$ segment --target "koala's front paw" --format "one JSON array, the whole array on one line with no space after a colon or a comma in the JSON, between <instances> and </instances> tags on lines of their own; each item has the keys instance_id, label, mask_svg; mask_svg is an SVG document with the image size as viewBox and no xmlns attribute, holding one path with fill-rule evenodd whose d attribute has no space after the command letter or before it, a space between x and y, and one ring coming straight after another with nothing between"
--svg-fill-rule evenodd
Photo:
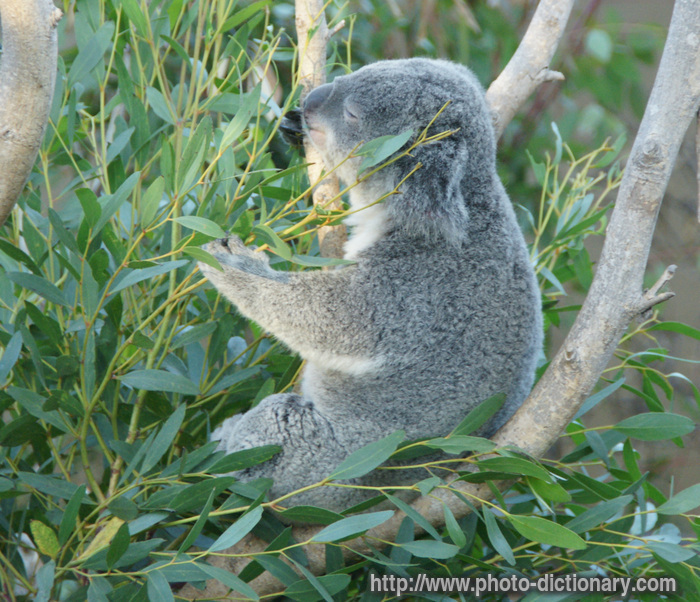
<instances>
[{"instance_id":1,"label":"koala's front paw","mask_svg":"<svg viewBox=\"0 0 700 602\"><path fill-rule=\"evenodd\" d=\"M268 258L262 253L255 253L253 249L246 247L240 239L236 236L231 236L227 238L215 240L202 247L208 252L219 262L226 273L227 267L252 273L258 273L268 267ZM222 274L207 264L199 262L200 269L207 278L211 280L213 275Z\"/></svg>"}]
</instances>

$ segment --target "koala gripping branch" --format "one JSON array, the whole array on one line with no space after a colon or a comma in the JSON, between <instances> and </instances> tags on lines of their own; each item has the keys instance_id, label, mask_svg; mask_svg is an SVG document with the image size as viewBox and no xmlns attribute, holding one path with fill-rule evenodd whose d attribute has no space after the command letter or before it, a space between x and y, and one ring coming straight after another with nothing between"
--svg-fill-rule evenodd
<instances>
[{"instance_id":1,"label":"koala gripping branch","mask_svg":"<svg viewBox=\"0 0 700 602\"><path fill-rule=\"evenodd\" d=\"M61 11L53 5L52 0L0 0L0 16L2 20L2 37L3 49L0 67L0 175L0 226L4 223L17 200L31 171L42 141L47 122L55 84L57 57L57 40L56 27L62 15Z\"/></svg>"},{"instance_id":2,"label":"koala gripping branch","mask_svg":"<svg viewBox=\"0 0 700 602\"><path fill-rule=\"evenodd\" d=\"M700 105L700 13L697 9L697 0L676 0L668 37L655 83L626 170L609 225L600 263L588 296L568 337L528 399L514 416L493 438L498 445L514 445L535 456L541 456L559 436L595 385L631 319L669 297L669 293L658 293L673 273L672 266L649 291L643 291L642 283L652 236L663 195L683 137ZM442 489L439 496L421 497L412 506L435 527L444 522L443 504L447 504L458 518L470 510L450 489ZM236 555L215 559L212 563L238 574L249 561L250 555L265 550L265 542L248 536L234 549L227 551ZM367 533L369 537L381 541L393 540L405 515L397 510L393 518ZM304 547L311 573L320 574L325 571L325 545L309 544ZM454 482L451 487L473 500L491 498L493 493L486 484L476 485ZM280 591L281 584L267 572L250 583L260 595ZM226 587L212 580L205 591L187 591L196 598L226 596ZM364 537L343 543L346 556L371 551ZM298 542L308 541L320 528L309 526L296 526L293 535Z\"/></svg>"}]
</instances>

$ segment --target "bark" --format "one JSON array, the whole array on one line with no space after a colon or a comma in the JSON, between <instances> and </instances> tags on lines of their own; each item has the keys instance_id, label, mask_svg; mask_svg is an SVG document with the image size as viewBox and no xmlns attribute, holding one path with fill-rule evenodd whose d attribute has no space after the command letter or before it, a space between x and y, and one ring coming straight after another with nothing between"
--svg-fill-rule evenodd
<instances>
[{"instance_id":1,"label":"bark","mask_svg":"<svg viewBox=\"0 0 700 602\"><path fill-rule=\"evenodd\" d=\"M499 446L513 445L534 456L541 456L556 440L593 389L631 320L657 303L669 298L673 293L658 293L674 272L672 266L649 292L644 292L642 286L651 241L663 195L685 133L700 106L700 13L698 0L676 0L668 37L654 86L628 162L608 228L600 262L588 296L576 321L560 350L528 399L514 416L493 438ZM412 506L437 527L443 524L443 503L448 504L457 518L466 515L470 509L450 490L442 489L415 501ZM213 560L218 565L238 574L249 560L241 555L264 550L265 543L247 537L243 544L229 551L240 556ZM405 515L397 510L393 518L367 533L370 538L393 540ZM319 575L325 571L325 549L323 544L304 545L311 572ZM454 482L451 487L470 498L490 498L494 495L486 484L476 485ZM266 572L250 584L262 595L282 590L282 585ZM344 543L346 556L370 550L364 537ZM297 541L305 541L317 533L320 527L296 526L293 534ZM206 595L225 595L226 587L210 582ZM501 117L504 124L512 108L506 107Z\"/></svg>"},{"instance_id":2,"label":"bark","mask_svg":"<svg viewBox=\"0 0 700 602\"><path fill-rule=\"evenodd\" d=\"M549 69L550 63L558 46L569 18L575 0L540 0L527 31L513 56L497 79L488 87L487 98L492 110L496 134L499 138L505 128L525 101L542 82L563 79L563 74Z\"/></svg>"},{"instance_id":3,"label":"bark","mask_svg":"<svg viewBox=\"0 0 700 602\"><path fill-rule=\"evenodd\" d=\"M328 40L333 32L329 31L326 20L323 0L295 0L295 7L297 36L299 51L299 83L303 86L302 99L313 89L325 83L326 50ZM321 179L323 168L323 162L320 155L308 141L305 144L305 156L309 164L308 171L310 184L314 185L313 202L315 206L335 210L343 209L340 200L329 202L339 196L339 183L334 175ZM332 226L322 226L318 232L320 250L323 257L343 257L343 246L347 238L346 227L342 224Z\"/></svg>"},{"instance_id":4,"label":"bark","mask_svg":"<svg viewBox=\"0 0 700 602\"><path fill-rule=\"evenodd\" d=\"M28 178L37 156L45 132L54 91L57 60L57 40L56 27L63 13L49 0L0 0L0 15L2 19L2 59L0 65L0 175L0 226L4 223L17 200Z\"/></svg>"}]
</instances>

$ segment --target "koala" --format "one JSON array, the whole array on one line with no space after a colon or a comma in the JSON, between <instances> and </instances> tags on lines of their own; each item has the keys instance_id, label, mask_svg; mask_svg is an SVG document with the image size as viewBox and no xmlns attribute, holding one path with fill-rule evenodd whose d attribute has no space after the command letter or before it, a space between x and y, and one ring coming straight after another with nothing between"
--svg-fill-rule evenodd
<instances>
[{"instance_id":1,"label":"koala","mask_svg":"<svg viewBox=\"0 0 700 602\"><path fill-rule=\"evenodd\" d=\"M248 412L228 419L212 435L223 450L232 451L268 444L281 445L282 451L266 463L235 473L243 480L272 477L271 497L281 496L326 478L350 453L401 428L410 440L447 435L477 404L502 391L507 399L497 414L475 434L488 437L506 422L530 392L542 341L540 294L525 242L496 169L494 133L482 86L467 68L444 60L406 59L376 62L315 89L306 98L299 114L304 134L319 151L327 169L335 169L349 190L351 232L344 254L353 264L329 271L282 272L271 269L263 253L253 252L234 237L211 242L205 248L220 262L223 272L200 262L202 274L242 312L306 360L300 394L271 394ZM367 178L358 172L363 158L351 154L360 144L381 136L413 130L407 148L429 124L428 135L449 132L444 138L420 145ZM340 511L367 498L367 490L328 485L285 499L285 505L309 504ZM380 470L352 482L358 485L388 485L400 483L402 470Z\"/></svg>"}]
</instances>

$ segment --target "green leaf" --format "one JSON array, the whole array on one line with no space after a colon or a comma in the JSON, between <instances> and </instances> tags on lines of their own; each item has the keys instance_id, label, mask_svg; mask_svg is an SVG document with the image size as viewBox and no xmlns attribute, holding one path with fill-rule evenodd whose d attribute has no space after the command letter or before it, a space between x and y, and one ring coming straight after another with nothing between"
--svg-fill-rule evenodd
<instances>
[{"instance_id":1,"label":"green leaf","mask_svg":"<svg viewBox=\"0 0 700 602\"><path fill-rule=\"evenodd\" d=\"M7 377L19 358L22 347L22 338L21 333L18 331L13 334L3 352L2 357L0 360L0 386L4 383Z\"/></svg>"},{"instance_id":2,"label":"green leaf","mask_svg":"<svg viewBox=\"0 0 700 602\"><path fill-rule=\"evenodd\" d=\"M691 486L676 494L656 509L659 514L672 515L684 514L700 506L700 483Z\"/></svg>"},{"instance_id":3,"label":"green leaf","mask_svg":"<svg viewBox=\"0 0 700 602\"><path fill-rule=\"evenodd\" d=\"M131 500L122 495L112 500L107 507L113 515L125 521L130 521L138 517L139 511L138 506Z\"/></svg>"},{"instance_id":4,"label":"green leaf","mask_svg":"<svg viewBox=\"0 0 700 602\"><path fill-rule=\"evenodd\" d=\"M260 373L262 369L260 365L259 365L246 368L225 376L216 382L207 393L209 395L213 395L222 391L230 388L239 383Z\"/></svg>"},{"instance_id":5,"label":"green leaf","mask_svg":"<svg viewBox=\"0 0 700 602\"><path fill-rule=\"evenodd\" d=\"M112 568L116 563L124 554L129 547L130 539L129 528L128 524L124 523L120 527L114 536L107 550L106 557L106 561L108 568Z\"/></svg>"},{"instance_id":6,"label":"green leaf","mask_svg":"<svg viewBox=\"0 0 700 602\"><path fill-rule=\"evenodd\" d=\"M253 228L253 232L258 238L269 246L272 252L280 256L286 260L291 260L292 256L292 252L290 248L270 227L263 225L258 225Z\"/></svg>"},{"instance_id":7,"label":"green leaf","mask_svg":"<svg viewBox=\"0 0 700 602\"><path fill-rule=\"evenodd\" d=\"M64 499L71 499L76 492L78 486L61 478L57 478L47 475L20 471L17 474L18 479L26 485L50 496L55 496Z\"/></svg>"},{"instance_id":8,"label":"green leaf","mask_svg":"<svg viewBox=\"0 0 700 602\"><path fill-rule=\"evenodd\" d=\"M602 63L608 63L612 57L613 49L613 42L609 34L605 31L601 29L592 29L587 33L585 40L585 46L587 53L591 55Z\"/></svg>"},{"instance_id":9,"label":"green leaf","mask_svg":"<svg viewBox=\"0 0 700 602\"><path fill-rule=\"evenodd\" d=\"M355 263L354 261L337 258L331 258L311 256L302 256L295 254L288 260L295 264L307 267L325 267L341 265L351 265Z\"/></svg>"},{"instance_id":10,"label":"green leaf","mask_svg":"<svg viewBox=\"0 0 700 602\"><path fill-rule=\"evenodd\" d=\"M302 564L298 562L289 554L288 558L294 565L297 569L307 580L314 589L317 594L321 596L321 598L327 602L333 602L333 599L319 578L317 577ZM304 557L303 560L307 560Z\"/></svg>"},{"instance_id":11,"label":"green leaf","mask_svg":"<svg viewBox=\"0 0 700 602\"><path fill-rule=\"evenodd\" d=\"M152 570L146 573L148 598L150 601L167 602L174 602L175 600L170 586L164 574L159 570Z\"/></svg>"},{"instance_id":12,"label":"green leaf","mask_svg":"<svg viewBox=\"0 0 700 602\"><path fill-rule=\"evenodd\" d=\"M443 512L445 520L445 524L450 537L460 550L466 545L467 539L465 534L447 504L443 503Z\"/></svg>"},{"instance_id":13,"label":"green leaf","mask_svg":"<svg viewBox=\"0 0 700 602\"><path fill-rule=\"evenodd\" d=\"M0 240L0 251L20 263L22 263L36 275L41 276L42 272L41 271L32 258L23 251L6 240Z\"/></svg>"},{"instance_id":14,"label":"green leaf","mask_svg":"<svg viewBox=\"0 0 700 602\"><path fill-rule=\"evenodd\" d=\"M220 459L207 469L207 472L211 474L223 474L241 470L261 463L268 460L277 454L281 452L282 448L276 445L267 445L233 452Z\"/></svg>"},{"instance_id":15,"label":"green leaf","mask_svg":"<svg viewBox=\"0 0 700 602\"><path fill-rule=\"evenodd\" d=\"M215 322L206 322L208 323L199 324L195 326L188 326L187 329L182 331L176 335L169 347L170 351L199 341L209 336L213 332L215 331L217 326Z\"/></svg>"},{"instance_id":16,"label":"green leaf","mask_svg":"<svg viewBox=\"0 0 700 602\"><path fill-rule=\"evenodd\" d=\"M294 506L279 513L279 516L283 519L285 523L292 522L299 522L315 524L328 525L343 519L343 515L337 513L327 509L311 506Z\"/></svg>"},{"instance_id":17,"label":"green leaf","mask_svg":"<svg viewBox=\"0 0 700 602\"><path fill-rule=\"evenodd\" d=\"M469 413L451 433L447 437L452 437L460 435L468 435L476 431L498 412L506 400L506 395L503 393L499 393L490 397L481 403Z\"/></svg>"},{"instance_id":18,"label":"green leaf","mask_svg":"<svg viewBox=\"0 0 700 602\"><path fill-rule=\"evenodd\" d=\"M649 541L646 545L653 553L672 563L685 562L693 558L697 557L697 553L693 549L675 544L666 542L656 541Z\"/></svg>"},{"instance_id":19,"label":"green leaf","mask_svg":"<svg viewBox=\"0 0 700 602\"><path fill-rule=\"evenodd\" d=\"M182 252L192 257L199 262L203 262L220 271L224 271L219 262L209 253L198 247L187 246L182 248Z\"/></svg>"},{"instance_id":20,"label":"green leaf","mask_svg":"<svg viewBox=\"0 0 700 602\"><path fill-rule=\"evenodd\" d=\"M112 586L106 578L91 575L89 579L90 582L87 593L87 602L109 602L108 594L110 594L113 590Z\"/></svg>"},{"instance_id":21,"label":"green leaf","mask_svg":"<svg viewBox=\"0 0 700 602\"><path fill-rule=\"evenodd\" d=\"M75 83L81 81L99 64L108 48L112 47L112 38L115 28L115 24L111 21L106 21L97 31L84 47L80 49L70 68L66 78L66 85L68 89L72 88Z\"/></svg>"},{"instance_id":22,"label":"green leaf","mask_svg":"<svg viewBox=\"0 0 700 602\"><path fill-rule=\"evenodd\" d=\"M9 279L23 288L35 292L50 302L60 306L71 307L61 291L53 284L41 277L32 274L21 272L10 272L6 274Z\"/></svg>"},{"instance_id":23,"label":"green leaf","mask_svg":"<svg viewBox=\"0 0 700 602\"><path fill-rule=\"evenodd\" d=\"M540 264L539 269L542 276L555 288L557 292L564 296L567 294L562 284L559 280L550 269Z\"/></svg>"},{"instance_id":24,"label":"green leaf","mask_svg":"<svg viewBox=\"0 0 700 602\"><path fill-rule=\"evenodd\" d=\"M479 468L485 470L509 473L515 475L525 475L538 478L548 482L552 480L550 473L547 470L536 464L523 458L511 457L499 457L495 458L489 458L478 462Z\"/></svg>"},{"instance_id":25,"label":"green leaf","mask_svg":"<svg viewBox=\"0 0 700 602\"><path fill-rule=\"evenodd\" d=\"M287 588L284 593L285 596L300 602L317 602L324 599L323 596L309 580L303 579L294 583ZM339 574L325 575L316 578L320 584L331 597L346 589L350 583L351 579L350 575Z\"/></svg>"},{"instance_id":26,"label":"green leaf","mask_svg":"<svg viewBox=\"0 0 700 602\"><path fill-rule=\"evenodd\" d=\"M571 496L562 486L555 482L549 482L536 478L526 477L528 484L535 494L541 498L544 502L563 503L571 500Z\"/></svg>"},{"instance_id":27,"label":"green leaf","mask_svg":"<svg viewBox=\"0 0 700 602\"><path fill-rule=\"evenodd\" d=\"M592 166L596 169L602 169L612 163L619 155L626 143L627 139L627 135L623 132L616 140L612 147L612 150L606 151L602 158L602 159Z\"/></svg>"},{"instance_id":28,"label":"green leaf","mask_svg":"<svg viewBox=\"0 0 700 602\"><path fill-rule=\"evenodd\" d=\"M244 514L222 534L209 548L209 553L220 551L229 548L237 543L253 529L258 523L262 516L263 510L262 506L257 506Z\"/></svg>"},{"instance_id":29,"label":"green leaf","mask_svg":"<svg viewBox=\"0 0 700 602\"><path fill-rule=\"evenodd\" d=\"M212 123L211 119L208 115L203 118L190 138L183 154L182 160L177 169L177 187L181 190L188 190L197 177L202 171L201 167L212 135Z\"/></svg>"},{"instance_id":30,"label":"green leaf","mask_svg":"<svg viewBox=\"0 0 700 602\"><path fill-rule=\"evenodd\" d=\"M163 199L165 183L163 176L158 176L148 188L142 197L140 206L141 210L140 221L142 227L148 227L154 219L158 211L160 204Z\"/></svg>"},{"instance_id":31,"label":"green leaf","mask_svg":"<svg viewBox=\"0 0 700 602\"><path fill-rule=\"evenodd\" d=\"M48 208L48 214L49 220L53 228L53 232L61 243L68 249L74 253L79 255L79 250L75 239L68 231L64 225L62 219L53 208Z\"/></svg>"},{"instance_id":32,"label":"green leaf","mask_svg":"<svg viewBox=\"0 0 700 602\"><path fill-rule=\"evenodd\" d=\"M201 508L206 503L206 499L213 493L216 496L236 481L235 477L229 476L211 478L189 485L175 496L169 504L170 508L177 513L181 513Z\"/></svg>"},{"instance_id":33,"label":"green leaf","mask_svg":"<svg viewBox=\"0 0 700 602\"><path fill-rule=\"evenodd\" d=\"M199 395L199 387L188 378L182 375L169 372L164 370L147 369L133 371L121 377L120 380L125 384L136 389L154 391L180 393L184 395Z\"/></svg>"},{"instance_id":34,"label":"green leaf","mask_svg":"<svg viewBox=\"0 0 700 602\"><path fill-rule=\"evenodd\" d=\"M129 142L136 128L134 127L130 127L119 134L109 146L107 153L106 160L107 164L111 163L124 149Z\"/></svg>"},{"instance_id":35,"label":"green leaf","mask_svg":"<svg viewBox=\"0 0 700 602\"><path fill-rule=\"evenodd\" d=\"M261 86L259 83L254 90L244 96L240 108L230 123L226 126L219 147L220 152L223 152L237 140L249 123L252 117L256 114L258 105L260 101L261 90Z\"/></svg>"},{"instance_id":36,"label":"green leaf","mask_svg":"<svg viewBox=\"0 0 700 602\"><path fill-rule=\"evenodd\" d=\"M217 493L213 488L209 494L209 496L200 513L195 524L182 542L178 550L179 553L186 553L188 549L192 546L194 542L201 532L206 523Z\"/></svg>"},{"instance_id":37,"label":"green leaf","mask_svg":"<svg viewBox=\"0 0 700 602\"><path fill-rule=\"evenodd\" d=\"M693 328L686 324L678 322L668 321L667 321L650 326L645 330L649 331L653 331L657 330L675 332L695 339L700 341L700 330Z\"/></svg>"},{"instance_id":38,"label":"green leaf","mask_svg":"<svg viewBox=\"0 0 700 602\"><path fill-rule=\"evenodd\" d=\"M90 228L94 228L100 218L102 210L100 205L94 192L88 188L82 188L75 191L84 212L86 222Z\"/></svg>"},{"instance_id":39,"label":"green leaf","mask_svg":"<svg viewBox=\"0 0 700 602\"><path fill-rule=\"evenodd\" d=\"M358 174L359 174L384 161L403 147L413 135L413 130L406 130L397 135L380 136L362 145L355 153L355 155L365 157L358 168Z\"/></svg>"},{"instance_id":40,"label":"green leaf","mask_svg":"<svg viewBox=\"0 0 700 602\"><path fill-rule=\"evenodd\" d=\"M333 480L350 479L362 476L373 470L387 460L396 449L400 442L404 439L405 435L404 431L397 431L378 441L372 443L350 454L335 470L328 478Z\"/></svg>"},{"instance_id":41,"label":"green leaf","mask_svg":"<svg viewBox=\"0 0 700 602\"><path fill-rule=\"evenodd\" d=\"M164 121L169 124L174 125L175 121L174 120L173 114L167 101L163 94L158 90L149 86L146 91L146 97L148 102L153 110L154 113Z\"/></svg>"},{"instance_id":42,"label":"green leaf","mask_svg":"<svg viewBox=\"0 0 700 602\"><path fill-rule=\"evenodd\" d=\"M269 5L270 0L260 0L255 2L235 13L225 21L221 28L222 31L226 31L232 29L236 29L242 23L248 20L253 16L259 14L265 7Z\"/></svg>"},{"instance_id":43,"label":"green leaf","mask_svg":"<svg viewBox=\"0 0 700 602\"><path fill-rule=\"evenodd\" d=\"M273 576L282 583L288 586L297 582L298 576L289 565L273 555L266 555L262 554L255 557L255 561Z\"/></svg>"},{"instance_id":44,"label":"green leaf","mask_svg":"<svg viewBox=\"0 0 700 602\"><path fill-rule=\"evenodd\" d=\"M139 36L145 39L149 39L148 20L140 8L136 0L121 0L120 3L129 20L134 26Z\"/></svg>"},{"instance_id":45,"label":"green leaf","mask_svg":"<svg viewBox=\"0 0 700 602\"><path fill-rule=\"evenodd\" d=\"M55 570L56 566L54 560L51 560L38 570L36 576L36 583L38 590L33 602L50 602L51 598L51 590L53 589L55 577Z\"/></svg>"},{"instance_id":46,"label":"green leaf","mask_svg":"<svg viewBox=\"0 0 700 602\"><path fill-rule=\"evenodd\" d=\"M167 262L156 266L137 269L127 272L123 278L117 279L109 291L110 296L111 295L146 279L152 279L158 276L162 275L187 264L188 260L176 260Z\"/></svg>"},{"instance_id":47,"label":"green leaf","mask_svg":"<svg viewBox=\"0 0 700 602\"><path fill-rule=\"evenodd\" d=\"M567 548L579 550L587 548L584 540L575 533L567 528L550 520L535 516L529 516L509 515L507 518L519 533L531 541Z\"/></svg>"},{"instance_id":48,"label":"green leaf","mask_svg":"<svg viewBox=\"0 0 700 602\"><path fill-rule=\"evenodd\" d=\"M211 220L205 218L193 216L182 216L173 219L175 221L183 226L195 231L200 232L208 236L215 238L225 238L226 234L220 226Z\"/></svg>"},{"instance_id":49,"label":"green leaf","mask_svg":"<svg viewBox=\"0 0 700 602\"><path fill-rule=\"evenodd\" d=\"M493 549L505 559L510 565L515 565L515 559L512 549L503 535L499 527L496 519L492 512L485 507L482 512L487 531L488 538Z\"/></svg>"},{"instance_id":50,"label":"green leaf","mask_svg":"<svg viewBox=\"0 0 700 602\"><path fill-rule=\"evenodd\" d=\"M581 417L594 407L601 401L610 395L625 383L626 378L620 378L600 391L590 397L584 402L575 415L574 419Z\"/></svg>"},{"instance_id":51,"label":"green leaf","mask_svg":"<svg viewBox=\"0 0 700 602\"><path fill-rule=\"evenodd\" d=\"M228 570L203 563L197 563L198 567L212 578L217 580L231 589L240 593L247 599L254 600L259 600L259 596L250 586Z\"/></svg>"},{"instance_id":52,"label":"green leaf","mask_svg":"<svg viewBox=\"0 0 700 602\"><path fill-rule=\"evenodd\" d=\"M628 436L647 441L664 440L689 434L696 428L693 420L687 417L667 412L652 412L632 416L616 424L613 428L618 431Z\"/></svg>"},{"instance_id":53,"label":"green leaf","mask_svg":"<svg viewBox=\"0 0 700 602\"><path fill-rule=\"evenodd\" d=\"M146 454L141 469L142 474L148 472L161 458L168 450L178 433L184 419L186 408L184 403L177 407L171 416L165 422L153 441Z\"/></svg>"},{"instance_id":54,"label":"green leaf","mask_svg":"<svg viewBox=\"0 0 700 602\"><path fill-rule=\"evenodd\" d=\"M64 511L59 528L58 539L59 544L62 546L67 542L70 536L74 531L76 527L79 510L86 492L86 485L82 484L77 488L67 504Z\"/></svg>"},{"instance_id":55,"label":"green leaf","mask_svg":"<svg viewBox=\"0 0 700 602\"><path fill-rule=\"evenodd\" d=\"M440 449L449 454L457 455L466 452L488 452L496 448L496 444L489 440L484 438L461 435L456 435L443 438L438 438L423 442L422 445L435 449Z\"/></svg>"},{"instance_id":56,"label":"green leaf","mask_svg":"<svg viewBox=\"0 0 700 602\"><path fill-rule=\"evenodd\" d=\"M379 525L390 519L394 515L394 511L383 511L356 515L345 518L326 527L312 537L311 541L329 542L333 542L355 537L362 533Z\"/></svg>"},{"instance_id":57,"label":"green leaf","mask_svg":"<svg viewBox=\"0 0 700 602\"><path fill-rule=\"evenodd\" d=\"M417 541L408 542L401 544L401 548L408 551L415 556L423 558L430 558L440 560L445 560L454 557L459 551L459 547L455 545L446 543L441 541L429 540L415 540Z\"/></svg>"},{"instance_id":58,"label":"green leaf","mask_svg":"<svg viewBox=\"0 0 700 602\"><path fill-rule=\"evenodd\" d=\"M55 533L51 528L40 521L32 519L30 522L30 528L34 542L39 552L54 559L59 551L60 547L58 540Z\"/></svg>"},{"instance_id":59,"label":"green leaf","mask_svg":"<svg viewBox=\"0 0 700 602\"><path fill-rule=\"evenodd\" d=\"M99 218L93 229L93 236L100 232L111 218L116 214L133 190L140 179L140 172L134 172L124 181L114 194L102 196L99 200L102 210Z\"/></svg>"},{"instance_id":60,"label":"green leaf","mask_svg":"<svg viewBox=\"0 0 700 602\"><path fill-rule=\"evenodd\" d=\"M429 523L427 519L405 502L399 498L396 497L389 494L385 494L388 499L400 510L404 512L415 524L421 527L436 540L441 540L440 536L434 527Z\"/></svg>"}]
</instances>

